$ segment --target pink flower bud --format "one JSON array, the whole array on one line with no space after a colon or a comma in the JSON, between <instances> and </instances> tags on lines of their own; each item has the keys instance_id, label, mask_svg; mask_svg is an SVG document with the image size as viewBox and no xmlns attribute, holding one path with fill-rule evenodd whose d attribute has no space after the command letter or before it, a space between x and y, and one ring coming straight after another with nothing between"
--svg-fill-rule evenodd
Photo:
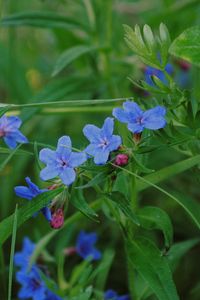
<instances>
[{"instance_id":1,"label":"pink flower bud","mask_svg":"<svg viewBox=\"0 0 200 300\"><path fill-rule=\"evenodd\" d=\"M56 210L52 215L52 220L50 222L51 227L55 229L58 229L63 226L64 220L64 214L62 209L60 208Z\"/></svg>"},{"instance_id":2,"label":"pink flower bud","mask_svg":"<svg viewBox=\"0 0 200 300\"><path fill-rule=\"evenodd\" d=\"M190 63L186 62L188 61L180 60L179 63L180 68L184 71L188 71L191 67Z\"/></svg>"},{"instance_id":3,"label":"pink flower bud","mask_svg":"<svg viewBox=\"0 0 200 300\"><path fill-rule=\"evenodd\" d=\"M122 166L127 165L128 163L129 158L127 154L118 154L115 159L115 165Z\"/></svg>"}]
</instances>

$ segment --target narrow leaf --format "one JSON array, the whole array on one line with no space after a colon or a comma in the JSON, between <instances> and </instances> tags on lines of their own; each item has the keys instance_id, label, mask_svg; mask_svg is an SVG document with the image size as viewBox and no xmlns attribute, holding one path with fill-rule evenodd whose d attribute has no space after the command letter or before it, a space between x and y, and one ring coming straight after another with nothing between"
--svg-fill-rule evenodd
<instances>
[{"instance_id":1,"label":"narrow leaf","mask_svg":"<svg viewBox=\"0 0 200 300\"><path fill-rule=\"evenodd\" d=\"M60 28L64 29L71 30L78 27L81 28L80 23L66 16L59 15L54 12L47 11L45 12L40 12L36 11L34 12L28 12L18 13L4 17L1 21L0 24L2 26L27 26L51 28Z\"/></svg>"},{"instance_id":2,"label":"narrow leaf","mask_svg":"<svg viewBox=\"0 0 200 300\"><path fill-rule=\"evenodd\" d=\"M92 186L99 184L103 182L107 179L107 172L101 172L99 173L90 180L87 184L80 186L76 187L76 189L85 189L90 187L94 187Z\"/></svg>"},{"instance_id":3,"label":"narrow leaf","mask_svg":"<svg viewBox=\"0 0 200 300\"><path fill-rule=\"evenodd\" d=\"M96 217L98 216L94 210L89 206L85 199L82 191L80 190L76 191L74 191L71 196L70 201L74 206L75 207L79 210L85 215L89 218L96 221Z\"/></svg>"},{"instance_id":4,"label":"narrow leaf","mask_svg":"<svg viewBox=\"0 0 200 300\"><path fill-rule=\"evenodd\" d=\"M97 49L97 47L84 45L79 45L68 49L61 54L57 61L53 71L52 76L54 76L56 75L60 72L66 67L73 61L82 55L93 51Z\"/></svg>"},{"instance_id":5,"label":"narrow leaf","mask_svg":"<svg viewBox=\"0 0 200 300\"><path fill-rule=\"evenodd\" d=\"M146 206L146 207L140 209L137 214L138 218L139 218L141 227L152 230L153 229L158 229L162 231L164 235L165 240L165 244L167 248L171 246L173 239L173 229L170 218L169 217L166 213L166 212L161 209L157 207Z\"/></svg>"},{"instance_id":6,"label":"narrow leaf","mask_svg":"<svg viewBox=\"0 0 200 300\"><path fill-rule=\"evenodd\" d=\"M162 254L158 248L149 240L145 238L140 238L132 240L127 241L127 245L128 259L130 263L148 284L159 300L177 300L179 299L174 282L173 283L172 275L166 257L162 256Z\"/></svg>"},{"instance_id":7,"label":"narrow leaf","mask_svg":"<svg viewBox=\"0 0 200 300\"><path fill-rule=\"evenodd\" d=\"M177 267L179 262L181 259L188 251L199 243L200 243L200 239L198 238L194 239L193 239L177 243L172 246L167 254L167 258L169 262L170 266L173 272L176 268Z\"/></svg>"},{"instance_id":8,"label":"narrow leaf","mask_svg":"<svg viewBox=\"0 0 200 300\"><path fill-rule=\"evenodd\" d=\"M106 197L116 203L119 208L124 214L127 217L135 224L138 225L140 225L139 219L133 211L130 205L130 201L126 198L124 194L123 194L119 192L115 191L105 195Z\"/></svg>"}]
</instances>

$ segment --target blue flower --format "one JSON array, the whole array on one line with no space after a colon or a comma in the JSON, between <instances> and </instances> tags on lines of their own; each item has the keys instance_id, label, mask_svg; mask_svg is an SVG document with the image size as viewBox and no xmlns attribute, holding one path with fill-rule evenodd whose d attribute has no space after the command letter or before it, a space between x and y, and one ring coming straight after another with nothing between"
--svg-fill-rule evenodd
<instances>
[{"instance_id":1,"label":"blue flower","mask_svg":"<svg viewBox=\"0 0 200 300\"><path fill-rule=\"evenodd\" d=\"M96 233L87 233L83 231L81 231L78 236L76 243L76 250L79 255L84 259L86 259L90 257L94 260L98 260L101 258L101 254L100 251L95 248L94 245L95 244L97 240L97 236Z\"/></svg>"},{"instance_id":2,"label":"blue flower","mask_svg":"<svg viewBox=\"0 0 200 300\"><path fill-rule=\"evenodd\" d=\"M16 148L18 142L19 143L28 143L28 139L19 131L19 127L20 127L22 122L19 117L11 116L10 117L2 116L0 119L0 137L3 137L4 141L7 145L8 147L12 149Z\"/></svg>"},{"instance_id":3,"label":"blue flower","mask_svg":"<svg viewBox=\"0 0 200 300\"><path fill-rule=\"evenodd\" d=\"M106 163L109 157L110 152L111 152L118 149L122 142L121 137L116 135L113 135L114 123L114 122L113 118L107 118L104 122L103 126L101 129L93 125L86 125L83 130L84 135L85 135L90 142L90 145L87 146L85 150L86 153L94 157L94 160L95 164L99 165L104 164Z\"/></svg>"},{"instance_id":4,"label":"blue flower","mask_svg":"<svg viewBox=\"0 0 200 300\"><path fill-rule=\"evenodd\" d=\"M39 187L33 183L29 177L26 177L25 179L27 183L28 187L24 186L18 186L14 188L16 195L22 198L29 199L27 200L31 200L35 197L44 192L48 191L48 189L39 189ZM47 220L48 221L50 222L52 218L51 216L51 212L49 208L47 207L45 207L41 209L41 211Z\"/></svg>"},{"instance_id":5,"label":"blue flower","mask_svg":"<svg viewBox=\"0 0 200 300\"><path fill-rule=\"evenodd\" d=\"M25 270L27 269L29 265L29 261L32 254L35 248L35 244L31 242L31 240L27 237L25 237L23 241L23 245L22 250L21 252L16 252L14 256L14 264L19 267L20 267Z\"/></svg>"},{"instance_id":6,"label":"blue flower","mask_svg":"<svg viewBox=\"0 0 200 300\"><path fill-rule=\"evenodd\" d=\"M163 83L167 84L167 80L165 75L164 72L158 69L148 66L147 68L146 66L145 73L145 79L146 83L150 84L149 85L153 86L155 85L151 77L151 76L155 76L160 79ZM168 74L172 74L173 72L173 67L172 65L168 63L165 68L165 70Z\"/></svg>"},{"instance_id":7,"label":"blue flower","mask_svg":"<svg viewBox=\"0 0 200 300\"><path fill-rule=\"evenodd\" d=\"M76 173L74 168L84 163L87 159L86 153L80 152L72 152L71 147L72 147L70 137L64 136L59 139L56 151L46 148L41 150L39 154L40 160L47 165L40 173L40 178L43 180L47 180L52 179L58 176L62 181L65 185L69 186L71 184L75 181Z\"/></svg>"},{"instance_id":8,"label":"blue flower","mask_svg":"<svg viewBox=\"0 0 200 300\"><path fill-rule=\"evenodd\" d=\"M32 267L31 271L28 273L23 270L18 271L16 274L16 278L17 280L22 286L18 294L19 299L30 299L30 298L34 300L45 300L46 298L46 288L45 284L42 280L39 271L40 270L36 267Z\"/></svg>"},{"instance_id":9,"label":"blue flower","mask_svg":"<svg viewBox=\"0 0 200 300\"><path fill-rule=\"evenodd\" d=\"M129 295L118 296L118 295L114 290L110 289L106 291L104 295L104 300L131 300Z\"/></svg>"},{"instance_id":10,"label":"blue flower","mask_svg":"<svg viewBox=\"0 0 200 300\"><path fill-rule=\"evenodd\" d=\"M54 293L49 290L47 290L46 296L45 300L62 300L62 298L54 294Z\"/></svg>"},{"instance_id":11,"label":"blue flower","mask_svg":"<svg viewBox=\"0 0 200 300\"><path fill-rule=\"evenodd\" d=\"M145 128L153 130L156 130L162 128L166 125L166 122L164 117L166 113L166 109L165 108L161 106L157 106L153 108L146 111L141 110L141 109L135 102L129 101L127 101L123 103L123 109L119 108L115 108L113 111L113 116L123 123L128 123L128 128L131 132L136 133L141 133L144 129Z\"/></svg>"}]
</instances>

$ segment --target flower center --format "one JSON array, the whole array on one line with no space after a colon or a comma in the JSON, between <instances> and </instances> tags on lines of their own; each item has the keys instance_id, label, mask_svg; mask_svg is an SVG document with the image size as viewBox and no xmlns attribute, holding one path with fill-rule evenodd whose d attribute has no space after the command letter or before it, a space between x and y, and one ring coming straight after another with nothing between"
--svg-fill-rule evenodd
<instances>
[{"instance_id":1,"label":"flower center","mask_svg":"<svg viewBox=\"0 0 200 300\"><path fill-rule=\"evenodd\" d=\"M142 115L140 118L139 116L136 120L137 124L142 125L143 121Z\"/></svg>"},{"instance_id":2,"label":"flower center","mask_svg":"<svg viewBox=\"0 0 200 300\"><path fill-rule=\"evenodd\" d=\"M32 278L31 281L31 286L33 291L37 290L41 285L40 281L34 278Z\"/></svg>"},{"instance_id":3,"label":"flower center","mask_svg":"<svg viewBox=\"0 0 200 300\"><path fill-rule=\"evenodd\" d=\"M109 141L105 138L101 139L100 140L99 147L103 148L104 149L109 145Z\"/></svg>"}]
</instances>

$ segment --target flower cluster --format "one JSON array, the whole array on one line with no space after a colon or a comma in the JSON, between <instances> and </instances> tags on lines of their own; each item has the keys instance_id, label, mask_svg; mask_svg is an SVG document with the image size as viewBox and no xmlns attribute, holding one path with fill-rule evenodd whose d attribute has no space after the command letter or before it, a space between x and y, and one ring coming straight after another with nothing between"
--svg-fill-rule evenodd
<instances>
[{"instance_id":1,"label":"flower cluster","mask_svg":"<svg viewBox=\"0 0 200 300\"><path fill-rule=\"evenodd\" d=\"M21 252L17 252L14 257L14 262L17 267L20 267L20 270L16 274L16 278L21 287L18 294L18 299L23 299L44 300L62 300L62 298L55 294L55 293L48 289L45 283L41 277L41 270L37 264L33 264L30 268L30 259L33 252L35 248L35 244L33 243L26 237L23 241L23 247Z\"/></svg>"},{"instance_id":2,"label":"flower cluster","mask_svg":"<svg viewBox=\"0 0 200 300\"><path fill-rule=\"evenodd\" d=\"M89 159L92 159L96 165L104 165L112 159L114 166L126 166L129 162L129 155L122 143L122 138L118 135L114 135L114 118L107 117L101 128L91 124L86 125L83 129L83 134L89 141L89 145L82 151L73 151L71 140L69 136L63 136L59 139L55 150L47 148L42 149L39 154L39 159L45 166L40 172L40 177L42 181L57 180L52 183L53 188L63 184L68 188L77 178L78 168ZM42 278L42 272L38 264L33 264L30 268L30 258L34 250L35 246L28 238L24 238L22 251L15 254L15 265L21 269L16 274L17 281L21 284L21 288L18 295L19 299L26 299L31 298L34 300L61 300L60 296L56 295L56 288L51 292ZM157 106L151 109L145 111L140 108L136 102L132 101L127 101L123 104L123 108L115 108L112 115L119 121L123 123L127 123L128 130L132 132L134 135L141 134L144 129L157 130L163 128L166 124L165 118L166 110L163 106ZM14 149L18 143L28 143L27 138L19 131L22 121L17 117L10 117L4 116L0 118L0 137L2 137L9 148ZM82 259L99 260L101 257L101 252L95 246L97 239L96 233L88 233L81 231L77 238L76 244L68 253L77 253ZM19 186L15 187L15 192L17 196L24 198L30 201L39 195L51 189L40 189L37 185L33 183L29 177L25 177L27 186ZM52 228L60 228L64 221L63 209L54 204L56 208L55 210L51 207L53 204L51 200L49 205L40 210L50 224ZM129 295L119 296L114 290L107 290L104 295L105 300L129 300ZM125 149L124 153L120 153L120 149Z\"/></svg>"},{"instance_id":3,"label":"flower cluster","mask_svg":"<svg viewBox=\"0 0 200 300\"><path fill-rule=\"evenodd\" d=\"M109 117L105 119L102 129L92 124L86 125L83 129L83 133L90 143L83 151L72 151L73 147L69 136L62 136L58 141L56 150L45 148L40 151L39 156L40 161L46 165L40 172L40 176L41 180L46 181L51 180L55 178L58 185L63 184L68 187L76 180L77 172L77 168L84 164L91 157L96 165L105 165L111 158L111 154L119 150L122 144L122 138L118 135L113 135L114 127L114 119ZM119 121L123 123L127 123L128 130L132 132L134 135L141 134L144 129L157 130L163 128L166 124L165 116L166 112L165 108L161 106L157 106L144 112L135 101L127 101L123 103L123 108L115 108L113 111L113 116ZM25 143L27 140L18 130L21 124L19 117L9 117L3 116L0 120L0 136L2 136L9 147L15 147L17 142ZM31 200L40 194L47 191L47 189L41 189L31 181L30 177L26 177L27 186L19 186L15 187L15 192L19 197ZM64 216L61 208L53 212L48 206L42 209L41 211L45 217L50 223L53 228L60 228L64 220ZM114 160L114 165L119 166L125 166L129 161L129 156L125 153L116 152Z\"/></svg>"}]
</instances>

